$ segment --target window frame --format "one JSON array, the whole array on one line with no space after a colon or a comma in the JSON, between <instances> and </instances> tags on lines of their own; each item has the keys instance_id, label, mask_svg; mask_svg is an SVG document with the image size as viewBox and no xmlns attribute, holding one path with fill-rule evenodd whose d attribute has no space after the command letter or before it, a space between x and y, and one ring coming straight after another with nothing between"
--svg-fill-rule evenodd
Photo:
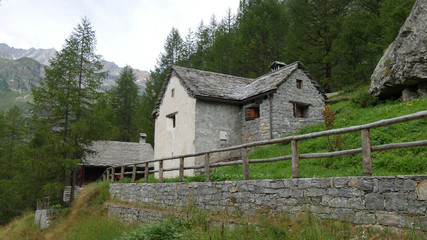
<instances>
[{"instance_id":1,"label":"window frame","mask_svg":"<svg viewBox=\"0 0 427 240\"><path fill-rule=\"evenodd\" d=\"M166 115L166 118L170 119L171 123L172 121L171 128L176 128L176 116L178 112L176 112ZM169 122L168 125L169 127Z\"/></svg>"},{"instance_id":2,"label":"window frame","mask_svg":"<svg viewBox=\"0 0 427 240\"><path fill-rule=\"evenodd\" d=\"M260 118L260 104L256 104L245 108L245 121L251 121Z\"/></svg>"},{"instance_id":3,"label":"window frame","mask_svg":"<svg viewBox=\"0 0 427 240\"><path fill-rule=\"evenodd\" d=\"M297 89L303 89L303 83L302 85L303 81L301 79L297 79L296 81L296 85Z\"/></svg>"}]
</instances>

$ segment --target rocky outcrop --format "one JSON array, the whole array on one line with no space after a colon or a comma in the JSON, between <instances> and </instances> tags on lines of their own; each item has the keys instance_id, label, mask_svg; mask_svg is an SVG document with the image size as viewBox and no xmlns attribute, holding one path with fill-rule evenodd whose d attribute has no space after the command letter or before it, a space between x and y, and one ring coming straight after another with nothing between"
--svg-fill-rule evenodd
<instances>
[{"instance_id":1,"label":"rocky outcrop","mask_svg":"<svg viewBox=\"0 0 427 240\"><path fill-rule=\"evenodd\" d=\"M393 97L398 97L402 96L402 100L406 101L418 97L422 97L426 95L427 91L427 0L417 0L409 16L401 28L397 37L390 45L379 62L374 72L371 77L371 86L369 91L371 95L382 98Z\"/></svg>"}]
</instances>

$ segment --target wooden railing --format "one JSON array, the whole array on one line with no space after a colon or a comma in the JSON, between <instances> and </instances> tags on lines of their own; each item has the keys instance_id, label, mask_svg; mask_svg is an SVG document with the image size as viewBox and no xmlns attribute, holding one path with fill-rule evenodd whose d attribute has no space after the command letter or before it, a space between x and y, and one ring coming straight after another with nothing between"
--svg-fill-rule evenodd
<instances>
[{"instance_id":1,"label":"wooden railing","mask_svg":"<svg viewBox=\"0 0 427 240\"><path fill-rule=\"evenodd\" d=\"M163 173L167 171L179 171L179 181L183 181L184 170L193 169L204 169L205 173L205 181L210 181L210 168L217 167L243 164L243 180L249 180L249 164L254 163L258 163L273 162L285 160L292 160L292 178L300 178L299 159L322 158L346 155L351 154L362 153L363 159L363 170L364 176L372 176L372 167L371 152L393 149L414 147L427 146L427 140L371 146L370 139L370 129L386 126L418 119L427 118L427 111L421 111L416 113L366 124L300 135L290 136L282 138L253 142L224 148L216 149L209 151L145 161L137 164L133 163L108 168L102 175L103 180L109 180L114 182L116 176L120 176L121 181L125 175L132 175L132 182L135 182L137 174L144 174L144 178L146 183L148 182L148 175L154 173L158 173L159 182L163 182ZM362 146L361 148L322 153L308 153L300 154L298 151L298 142L302 140L360 131ZM290 141L291 145L292 154L279 157L264 159L248 159L248 148L280 143L285 143ZM226 162L222 162L210 163L210 157L212 153L226 152L241 149L241 160ZM204 156L205 158L204 165L196 166L184 166L185 158ZM180 163L178 168L172 168L164 169L163 161L179 159ZM158 170L149 170L149 163L159 162ZM139 164L145 166L145 171L136 171ZM131 172L124 171L129 167L133 168ZM115 171L120 168L120 172Z\"/></svg>"}]
</instances>

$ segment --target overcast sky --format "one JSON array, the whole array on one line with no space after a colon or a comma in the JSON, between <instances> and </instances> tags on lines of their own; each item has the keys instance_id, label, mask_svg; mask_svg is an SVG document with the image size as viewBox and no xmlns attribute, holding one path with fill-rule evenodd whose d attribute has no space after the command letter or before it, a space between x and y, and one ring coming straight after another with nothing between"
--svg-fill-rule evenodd
<instances>
[{"instance_id":1,"label":"overcast sky","mask_svg":"<svg viewBox=\"0 0 427 240\"><path fill-rule=\"evenodd\" d=\"M122 67L126 65L142 70L148 70L153 69L159 55L163 50L165 40L172 27L176 27L184 39L190 27L194 31L202 19L207 25L213 13L219 21L225 14L229 7L234 15L238 9L239 0L0 0L0 42L16 48L50 48L61 49L63 45L77 24L81 22L81 18L85 16L89 18L96 33L97 39L97 53L102 55L105 60L114 62Z\"/></svg>"}]
</instances>

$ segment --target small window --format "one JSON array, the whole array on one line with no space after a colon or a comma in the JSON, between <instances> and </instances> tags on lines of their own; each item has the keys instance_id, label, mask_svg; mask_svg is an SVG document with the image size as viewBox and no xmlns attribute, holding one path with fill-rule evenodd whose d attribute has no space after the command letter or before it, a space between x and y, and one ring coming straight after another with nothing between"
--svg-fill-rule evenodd
<instances>
[{"instance_id":1,"label":"small window","mask_svg":"<svg viewBox=\"0 0 427 240\"><path fill-rule=\"evenodd\" d=\"M171 97L174 97L175 93L175 89L173 89L175 88L171 89Z\"/></svg>"},{"instance_id":2,"label":"small window","mask_svg":"<svg viewBox=\"0 0 427 240\"><path fill-rule=\"evenodd\" d=\"M256 119L260 117L259 109L259 105L255 106L249 107L245 109L245 120L247 121Z\"/></svg>"},{"instance_id":3,"label":"small window","mask_svg":"<svg viewBox=\"0 0 427 240\"><path fill-rule=\"evenodd\" d=\"M302 80L296 80L296 86L298 89L302 89Z\"/></svg>"},{"instance_id":4,"label":"small window","mask_svg":"<svg viewBox=\"0 0 427 240\"><path fill-rule=\"evenodd\" d=\"M301 118L306 118L307 116L308 111L308 107L307 105L303 105L295 104L294 102L294 117Z\"/></svg>"},{"instance_id":5,"label":"small window","mask_svg":"<svg viewBox=\"0 0 427 240\"><path fill-rule=\"evenodd\" d=\"M176 114L178 113L174 112L176 113L169 114L166 116L168 119L168 126L172 127L170 128L175 128L176 126Z\"/></svg>"}]
</instances>

